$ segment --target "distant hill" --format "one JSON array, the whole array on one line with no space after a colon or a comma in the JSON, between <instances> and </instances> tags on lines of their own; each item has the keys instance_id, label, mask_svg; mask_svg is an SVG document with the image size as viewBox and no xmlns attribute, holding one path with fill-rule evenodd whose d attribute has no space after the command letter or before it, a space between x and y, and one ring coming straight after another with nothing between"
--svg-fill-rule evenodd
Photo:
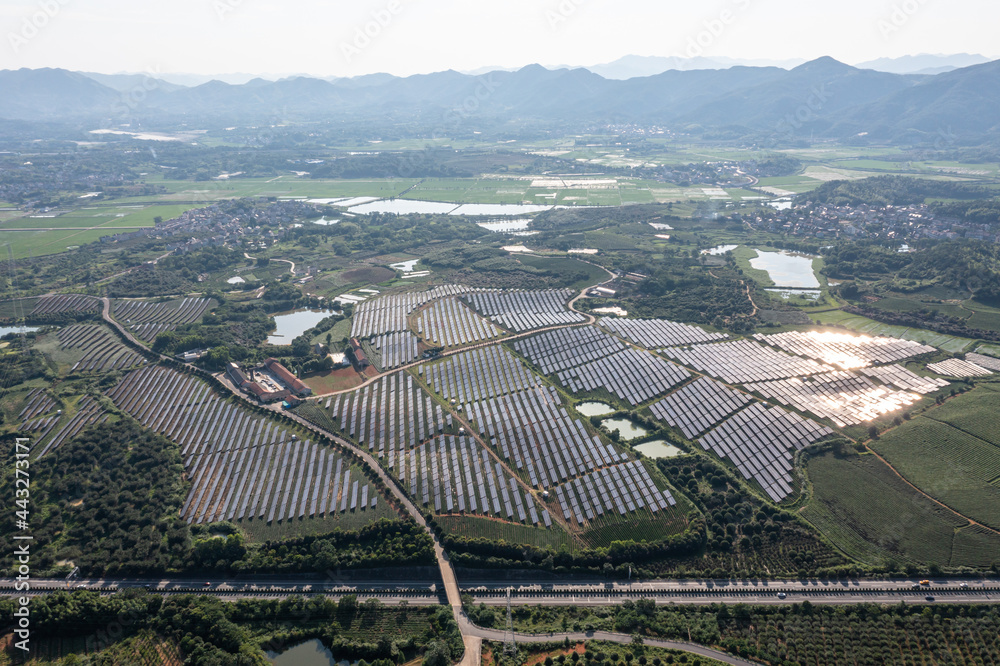
<instances>
[{"instance_id":1,"label":"distant hill","mask_svg":"<svg viewBox=\"0 0 1000 666\"><path fill-rule=\"evenodd\" d=\"M835 127L839 134L865 132L877 139L914 141L923 139L939 143L991 134L1000 134L1000 60L934 76L912 87L894 91L882 98L849 111Z\"/></svg>"},{"instance_id":2,"label":"distant hill","mask_svg":"<svg viewBox=\"0 0 1000 666\"><path fill-rule=\"evenodd\" d=\"M989 62L989 58L976 54L935 55L927 54L890 58L883 58L862 63L855 66L861 69L870 69L883 72L901 74L936 74L984 63Z\"/></svg>"},{"instance_id":3,"label":"distant hill","mask_svg":"<svg viewBox=\"0 0 1000 666\"><path fill-rule=\"evenodd\" d=\"M189 88L162 81L144 88L145 95L128 97L135 86L150 83L143 75L86 75L58 69L0 70L0 117L12 120L56 120L95 123L108 126L123 122L123 100L129 99L125 122L140 116L144 124L172 121L230 124L274 119L364 119L369 117L429 121L468 116L501 120L526 119L564 123L653 123L693 131L726 128L727 132L790 138L809 135L836 138L866 136L880 140L933 140L936 132L966 137L1000 132L1000 61L970 66L938 75L897 74L853 67L827 57L791 68L733 66L725 68L677 70L625 79L607 78L584 68L548 69L535 64L515 71L493 71L476 76L450 71L401 78L385 74L330 80L301 76L272 81L259 78L236 84L213 80Z\"/></svg>"}]
</instances>

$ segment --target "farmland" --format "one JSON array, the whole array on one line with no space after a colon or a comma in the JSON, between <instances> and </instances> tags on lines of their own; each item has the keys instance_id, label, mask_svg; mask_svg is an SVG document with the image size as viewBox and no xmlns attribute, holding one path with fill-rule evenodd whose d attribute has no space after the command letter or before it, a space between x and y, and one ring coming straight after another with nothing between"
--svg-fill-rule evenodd
<instances>
[{"instance_id":1,"label":"farmland","mask_svg":"<svg viewBox=\"0 0 1000 666\"><path fill-rule=\"evenodd\" d=\"M1000 477L1000 446L971 435L955 426L935 420L937 410L932 410L925 415L915 418L870 444L873 450L886 459L902 476L931 496L964 515L992 528L1000 528L1000 489L993 482ZM982 426L976 422L993 417L992 413L980 412L973 416L972 423ZM964 422L954 412L965 407L961 404L946 416L960 425ZM971 393L955 400L978 401L979 396Z\"/></svg>"},{"instance_id":2,"label":"farmland","mask_svg":"<svg viewBox=\"0 0 1000 666\"><path fill-rule=\"evenodd\" d=\"M802 515L819 529L831 542L851 557L872 565L884 565L891 562L900 565L914 563L923 565L984 567L993 563L1000 552L1000 536L971 527L968 522L920 495L893 473L887 465L871 455L846 454L841 456L826 453L809 458L807 468L813 494Z\"/></svg>"}]
</instances>

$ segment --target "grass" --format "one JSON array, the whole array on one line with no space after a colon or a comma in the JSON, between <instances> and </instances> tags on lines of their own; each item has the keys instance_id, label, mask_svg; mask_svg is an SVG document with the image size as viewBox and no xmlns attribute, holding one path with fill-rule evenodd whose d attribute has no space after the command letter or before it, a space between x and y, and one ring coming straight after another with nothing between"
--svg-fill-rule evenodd
<instances>
[{"instance_id":1,"label":"grass","mask_svg":"<svg viewBox=\"0 0 1000 666\"><path fill-rule=\"evenodd\" d=\"M948 352L959 353L968 350L975 341L971 339L947 335L923 329L885 324L862 316L848 313L838 309L825 312L810 313L810 317L817 323L830 326L839 326L855 331L872 335L884 335L913 341L933 346Z\"/></svg>"},{"instance_id":2,"label":"grass","mask_svg":"<svg viewBox=\"0 0 1000 666\"><path fill-rule=\"evenodd\" d=\"M553 257L539 257L521 254L518 258L522 264L533 267L560 277L568 288L575 289L581 289L601 282L609 278L608 274L600 267L571 258Z\"/></svg>"},{"instance_id":3,"label":"grass","mask_svg":"<svg viewBox=\"0 0 1000 666\"><path fill-rule=\"evenodd\" d=\"M0 256L6 256L6 246L9 245L15 259L40 256L60 253L72 249L94 242L105 236L121 233L119 229L107 228L109 229L79 230L45 230L13 232L0 230Z\"/></svg>"},{"instance_id":4,"label":"grass","mask_svg":"<svg viewBox=\"0 0 1000 666\"><path fill-rule=\"evenodd\" d=\"M565 547L571 551L574 545L570 536L555 521L551 529L533 527L473 516L438 516L434 519L441 526L445 533L458 537L475 538L483 538L493 541L503 541L509 544L522 544L555 550Z\"/></svg>"},{"instance_id":5,"label":"grass","mask_svg":"<svg viewBox=\"0 0 1000 666\"><path fill-rule=\"evenodd\" d=\"M813 494L809 504L801 511L802 515L836 546L853 558L870 565L883 565L888 562L983 567L988 567L994 559L1000 559L1000 537L984 531L969 532L965 521L917 493L875 456L850 453L841 457L828 452L809 459L806 466Z\"/></svg>"},{"instance_id":6,"label":"grass","mask_svg":"<svg viewBox=\"0 0 1000 666\"><path fill-rule=\"evenodd\" d=\"M1000 528L1000 446L969 434L966 429L982 432L989 419L995 419L995 414L983 413L996 400L977 391L952 400L958 404L942 415L952 423L938 422L939 410L932 410L892 430L870 446L882 456L905 478L931 496L964 515L993 528ZM964 413L971 404L976 412L971 415ZM996 439L1000 432L994 429L992 437ZM989 392L994 398L997 394Z\"/></svg>"}]
</instances>

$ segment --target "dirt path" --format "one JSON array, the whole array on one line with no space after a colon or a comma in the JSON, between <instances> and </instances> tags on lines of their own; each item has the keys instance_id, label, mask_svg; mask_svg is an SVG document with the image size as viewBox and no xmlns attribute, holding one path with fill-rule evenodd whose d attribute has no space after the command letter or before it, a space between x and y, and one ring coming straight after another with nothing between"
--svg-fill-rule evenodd
<instances>
[{"instance_id":1,"label":"dirt path","mask_svg":"<svg viewBox=\"0 0 1000 666\"><path fill-rule=\"evenodd\" d=\"M885 458L872 449L868 442L864 445L868 451L882 462L907 485L919 494L958 517L969 522L971 526L976 526L1000 536L1000 531L981 524L959 512L931 496L912 483L889 463Z\"/></svg>"}]
</instances>

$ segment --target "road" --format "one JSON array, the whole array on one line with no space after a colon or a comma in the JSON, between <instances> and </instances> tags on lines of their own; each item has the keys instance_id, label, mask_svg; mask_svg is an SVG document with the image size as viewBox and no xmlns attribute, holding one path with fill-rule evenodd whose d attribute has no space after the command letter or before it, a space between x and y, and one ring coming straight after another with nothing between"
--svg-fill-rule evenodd
<instances>
[{"instance_id":1,"label":"road","mask_svg":"<svg viewBox=\"0 0 1000 666\"><path fill-rule=\"evenodd\" d=\"M627 599L651 598L660 603L736 603L771 604L791 603L808 599L816 603L850 604L872 602L924 601L929 594L937 600L961 603L1000 602L1000 579L934 579L929 586L920 586L916 580L893 580L859 579L847 581L801 580L757 580L753 581L697 580L618 581L584 580L573 582L546 581L518 583L496 579L469 579L456 586L456 591L472 596L477 603L504 605L508 588L514 605L601 605L618 604ZM277 593L297 594L360 595L440 598L439 581L417 578L395 581L378 578L345 581L329 577L289 576L262 576L220 580L209 577L164 579L118 578L74 579L70 585L63 579L37 579L31 584L38 593L46 593L80 585L108 592L131 587L147 587L167 594L198 593L227 595L239 592L250 596ZM14 579L0 579L0 594L11 593Z\"/></svg>"},{"instance_id":2,"label":"road","mask_svg":"<svg viewBox=\"0 0 1000 666\"><path fill-rule=\"evenodd\" d=\"M517 586L512 602L521 605L606 604L647 597L655 599L659 603L789 603L798 599L808 599L816 603L852 604L862 602L926 602L927 590L913 590L913 581L890 584L880 581L802 584L798 581L747 582L715 581L667 581L608 584L602 581L578 581L567 583L541 583ZM390 494L425 530L432 540L443 589L429 587L426 580L390 584L375 582L346 586L328 581L305 581L301 579L273 580L247 585L245 581L196 581L191 579L156 581L101 580L75 582L111 592L126 586L146 585L165 594L200 592L234 598L286 596L297 594L322 594L337 596L354 593L397 603L402 600L438 603L442 591L459 625L466 648L461 666L478 666L482 639L495 638L495 632L472 625L461 609L461 590L451 561L421 512L369 452L291 412L283 413L304 428L321 435L363 460L379 477ZM996 603L1000 598L1000 580L969 589L961 588L958 581L942 581L933 592L934 597L953 602ZM506 604L507 580L471 581L465 591L478 601L493 605ZM718 659L737 666L750 664L700 646L664 643L663 645ZM136 346L146 349L124 326L112 318L109 298L104 298L102 317L123 337ZM628 643L632 638L613 634L570 634L571 640L582 640L589 637ZM238 389L205 371L197 370L199 374L222 384L240 401L252 404ZM551 640L568 635L537 637L519 635L518 639L526 642ZM13 593L12 581L0 581L0 595ZM522 336L518 335L476 345L495 344ZM585 291L571 301L570 308L584 295ZM57 589L66 589L66 581L59 581ZM584 324L591 323L595 320L589 313ZM463 348L449 353L461 353L469 349ZM779 599L778 592L785 594L785 599Z\"/></svg>"}]
</instances>

